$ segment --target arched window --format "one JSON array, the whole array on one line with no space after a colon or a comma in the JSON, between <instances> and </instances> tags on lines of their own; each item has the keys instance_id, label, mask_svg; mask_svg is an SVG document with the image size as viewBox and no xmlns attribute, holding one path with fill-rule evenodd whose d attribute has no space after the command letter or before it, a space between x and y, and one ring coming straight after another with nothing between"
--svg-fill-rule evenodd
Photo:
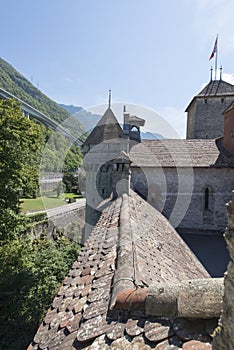
<instances>
[{"instance_id":1,"label":"arched window","mask_svg":"<svg viewBox=\"0 0 234 350\"><path fill-rule=\"evenodd\" d=\"M209 209L209 197L210 193L209 192L209 188L207 188L209 187L205 188L204 195L204 207L205 209Z\"/></svg>"},{"instance_id":2,"label":"arched window","mask_svg":"<svg viewBox=\"0 0 234 350\"><path fill-rule=\"evenodd\" d=\"M132 132L139 132L139 128L135 126L132 126L131 129Z\"/></svg>"}]
</instances>

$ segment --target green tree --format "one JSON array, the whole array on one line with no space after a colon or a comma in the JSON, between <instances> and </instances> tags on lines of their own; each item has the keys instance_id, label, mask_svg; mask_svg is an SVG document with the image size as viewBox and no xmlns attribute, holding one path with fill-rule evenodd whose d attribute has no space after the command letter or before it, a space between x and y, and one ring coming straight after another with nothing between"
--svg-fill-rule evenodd
<instances>
[{"instance_id":1,"label":"green tree","mask_svg":"<svg viewBox=\"0 0 234 350\"><path fill-rule=\"evenodd\" d=\"M77 169L82 163L82 154L79 147L72 145L69 150L66 156L64 164L64 172L75 172Z\"/></svg>"},{"instance_id":2,"label":"green tree","mask_svg":"<svg viewBox=\"0 0 234 350\"><path fill-rule=\"evenodd\" d=\"M20 103L14 100L0 100L0 240L5 239L11 239L21 228L22 218L19 214L20 195L24 192L26 194L35 197L38 191L39 181L39 169L38 167L44 142L44 138L42 135L40 126L29 120L23 116Z\"/></svg>"},{"instance_id":3,"label":"green tree","mask_svg":"<svg viewBox=\"0 0 234 350\"><path fill-rule=\"evenodd\" d=\"M68 139L63 136L60 132L52 132L47 142L42 158L41 167L41 171L47 173L51 173L71 172L75 172L82 162L82 155L79 147L75 145L71 145Z\"/></svg>"},{"instance_id":4,"label":"green tree","mask_svg":"<svg viewBox=\"0 0 234 350\"><path fill-rule=\"evenodd\" d=\"M65 185L65 190L68 194L69 193L73 192L73 188L77 194L78 193L80 192L79 189L78 178L71 173L65 173L63 176L63 182Z\"/></svg>"},{"instance_id":5,"label":"green tree","mask_svg":"<svg viewBox=\"0 0 234 350\"><path fill-rule=\"evenodd\" d=\"M35 333L52 300L62 281L67 274L72 263L77 257L80 248L78 244L70 241L69 239L58 236L55 241L44 239L36 239L32 241L26 237L23 239L14 239L10 242L5 242L4 246L0 246L0 314L0 346L1 350L17 350L26 349L28 345L32 340Z\"/></svg>"}]
</instances>

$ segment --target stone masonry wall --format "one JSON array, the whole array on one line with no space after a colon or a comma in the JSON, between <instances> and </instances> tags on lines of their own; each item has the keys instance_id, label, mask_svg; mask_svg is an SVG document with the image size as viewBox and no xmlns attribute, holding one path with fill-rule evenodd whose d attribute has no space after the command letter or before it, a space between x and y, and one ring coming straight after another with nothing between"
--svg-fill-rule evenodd
<instances>
[{"instance_id":1,"label":"stone masonry wall","mask_svg":"<svg viewBox=\"0 0 234 350\"><path fill-rule=\"evenodd\" d=\"M230 254L231 259L229 263L228 270L225 276L224 285L223 311L220 322L220 327L217 331L216 335L214 339L213 350L234 350L234 266L233 262L234 256L234 193L233 191L232 201L228 204L227 208L228 218L228 227L225 233L225 239L227 243Z\"/></svg>"},{"instance_id":2,"label":"stone masonry wall","mask_svg":"<svg viewBox=\"0 0 234 350\"><path fill-rule=\"evenodd\" d=\"M206 139L206 138L210 139L220 137L223 135L223 113L226 108L230 105L234 98L234 96L230 97L197 97L193 103L188 113L187 132L187 139Z\"/></svg>"},{"instance_id":3,"label":"stone masonry wall","mask_svg":"<svg viewBox=\"0 0 234 350\"><path fill-rule=\"evenodd\" d=\"M199 231L203 230L212 231L224 231L226 227L227 221L225 205L231 198L231 192L234 187L234 169L228 168L196 168L192 169L180 168L148 168L142 169L132 168L132 187L138 192L143 193L149 203L155 207L167 217L173 226L179 229L187 230L191 232L191 230ZM209 188L209 204L207 209L205 209L205 189Z\"/></svg>"},{"instance_id":4,"label":"stone masonry wall","mask_svg":"<svg viewBox=\"0 0 234 350\"><path fill-rule=\"evenodd\" d=\"M53 238L57 232L61 233L65 236L79 243L83 242L82 241L82 236L84 232L85 220L85 206L83 206L65 213L60 214L46 219L42 221L34 223L29 230L29 233L32 239L42 236L46 236L49 238Z\"/></svg>"}]
</instances>

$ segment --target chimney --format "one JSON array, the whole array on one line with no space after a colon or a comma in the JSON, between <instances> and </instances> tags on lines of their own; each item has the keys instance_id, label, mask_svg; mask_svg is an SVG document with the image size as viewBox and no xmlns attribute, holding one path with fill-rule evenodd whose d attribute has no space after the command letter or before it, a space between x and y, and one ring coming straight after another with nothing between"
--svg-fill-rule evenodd
<instances>
[{"instance_id":1,"label":"chimney","mask_svg":"<svg viewBox=\"0 0 234 350\"><path fill-rule=\"evenodd\" d=\"M234 103L232 103L230 107L224 111L224 129L223 142L223 146L230 152L234 154Z\"/></svg>"},{"instance_id":2,"label":"chimney","mask_svg":"<svg viewBox=\"0 0 234 350\"><path fill-rule=\"evenodd\" d=\"M124 106L123 117L124 117L123 120L124 118L123 123L123 129L124 135L125 137L129 137L130 130L129 119L130 115L129 112L126 112L126 106Z\"/></svg>"}]
</instances>

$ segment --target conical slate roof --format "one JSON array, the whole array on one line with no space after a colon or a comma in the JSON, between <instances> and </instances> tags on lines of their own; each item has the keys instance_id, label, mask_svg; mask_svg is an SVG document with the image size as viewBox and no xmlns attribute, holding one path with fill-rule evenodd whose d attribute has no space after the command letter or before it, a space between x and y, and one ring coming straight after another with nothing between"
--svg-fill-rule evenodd
<instances>
[{"instance_id":1,"label":"conical slate roof","mask_svg":"<svg viewBox=\"0 0 234 350\"><path fill-rule=\"evenodd\" d=\"M233 85L222 80L211 80L199 93L197 96L211 96L220 95L218 96L225 95L234 95L234 85Z\"/></svg>"},{"instance_id":2,"label":"conical slate roof","mask_svg":"<svg viewBox=\"0 0 234 350\"><path fill-rule=\"evenodd\" d=\"M119 124L119 123L114 114L110 108L108 108L98 123L92 131L86 140L83 145L96 145L101 143L107 140L123 138L123 132Z\"/></svg>"}]
</instances>

